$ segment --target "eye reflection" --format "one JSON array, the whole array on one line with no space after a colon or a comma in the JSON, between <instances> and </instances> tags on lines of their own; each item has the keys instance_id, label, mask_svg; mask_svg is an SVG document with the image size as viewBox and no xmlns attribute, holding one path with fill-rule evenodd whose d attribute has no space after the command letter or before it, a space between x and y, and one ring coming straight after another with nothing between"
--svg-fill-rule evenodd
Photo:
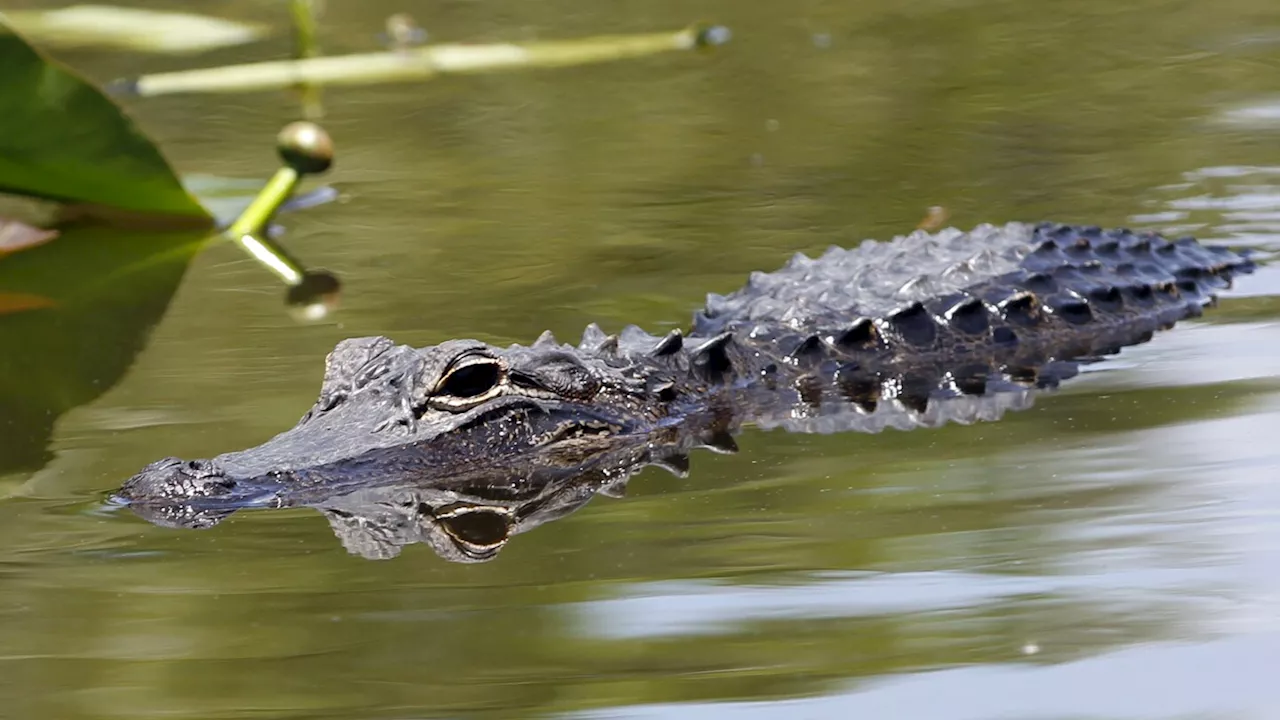
<instances>
[{"instance_id":1,"label":"eye reflection","mask_svg":"<svg viewBox=\"0 0 1280 720\"><path fill-rule=\"evenodd\" d=\"M514 522L513 514L506 508L465 505L457 505L436 510L435 517L440 526L459 546L476 555L493 555L508 541Z\"/></svg>"}]
</instances>

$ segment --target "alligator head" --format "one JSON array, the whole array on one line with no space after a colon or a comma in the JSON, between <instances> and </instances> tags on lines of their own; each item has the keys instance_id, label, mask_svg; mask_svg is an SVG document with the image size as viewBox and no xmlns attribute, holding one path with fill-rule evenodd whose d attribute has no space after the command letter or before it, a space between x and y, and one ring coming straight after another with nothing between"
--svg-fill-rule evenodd
<instances>
[{"instance_id":1,"label":"alligator head","mask_svg":"<svg viewBox=\"0 0 1280 720\"><path fill-rule=\"evenodd\" d=\"M583 440L591 436L547 442L524 453L451 466L447 472L422 471L405 460L403 446L369 451L359 458L339 464L327 476L323 467L298 469L284 478L258 478L238 483L224 475L199 476L223 460L199 462L163 461L148 468L120 492L135 513L156 525L175 528L206 529L244 508L313 508L321 513L348 552L369 559L395 558L406 545L425 544L441 557L452 562L475 563L492 560L514 536L574 513L598 495L621 498L632 475L652 465L684 478L688 471L688 452L701 446L724 452L734 449L722 417L709 417L709 423L691 429L615 435L593 444Z\"/></svg>"},{"instance_id":2,"label":"alligator head","mask_svg":"<svg viewBox=\"0 0 1280 720\"><path fill-rule=\"evenodd\" d=\"M642 364L609 362L591 353L549 342L500 349L474 340L455 340L419 350L396 344L383 336L342 341L328 357L320 397L295 427L257 447L204 460L186 461L168 457L151 464L125 483L116 497L128 503L167 502L235 497L240 507L250 506L255 494L267 505L279 484L366 486L390 479L448 477L477 464L538 452L559 454L570 460L590 455L620 437L651 431L669 397L652 391L652 379Z\"/></svg>"}]
</instances>

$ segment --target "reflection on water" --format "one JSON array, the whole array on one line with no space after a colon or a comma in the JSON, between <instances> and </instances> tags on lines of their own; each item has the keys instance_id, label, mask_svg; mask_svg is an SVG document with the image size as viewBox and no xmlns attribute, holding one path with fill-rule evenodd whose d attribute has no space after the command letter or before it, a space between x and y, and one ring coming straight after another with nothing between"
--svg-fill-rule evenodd
<instances>
[{"instance_id":1,"label":"reflection on water","mask_svg":"<svg viewBox=\"0 0 1280 720\"><path fill-rule=\"evenodd\" d=\"M852 692L833 693L816 699L761 703L726 703L710 707L703 703L669 704L610 708L597 712L576 713L572 717L638 720L715 717L733 720L786 717L821 718L856 717L908 717L923 720L984 720L994 717L1056 718L1063 717L1141 718L1162 717L1267 717L1280 705L1280 692L1275 691L1270 670L1280 659L1280 633L1240 636L1196 644L1156 644L1047 667L1030 667L993 663L892 678ZM1240 667L1236 670L1206 677L1206 668Z\"/></svg>"},{"instance_id":2,"label":"reflection on water","mask_svg":"<svg viewBox=\"0 0 1280 720\"><path fill-rule=\"evenodd\" d=\"M683 323L704 292L732 291L745 275L793 252L902 233L938 204L957 226L1043 217L1194 233L1211 241L1280 250L1280 149L1270 128L1212 121L1222 112L1275 94L1274 45L1220 52L1224 42L1280 27L1274 2L1077 4L1047 14L1038 4L654 2L641 7L467 2L424 9L382 1L329 4L325 48L365 47L390 13L409 10L443 40L629 32L696 15L732 26L736 43L714 57L330 92L328 128L345 152L332 179L347 200L290 218L290 248L344 277L344 304L331 323L300 327L279 313L278 288L227 245L204 249L165 304L139 304L123 325L153 332L95 335L85 323L40 333L68 341L2 379L42 409L51 432L3 436L4 482L19 491L0 504L0 714L24 718L185 717L658 717L1151 718L1275 716L1280 548L1280 384L1280 275L1271 264L1237 282L1210 314L1086 371L1061 391L997 422L905 433L809 435L749 429L737 455L696 454L687 478L647 469L628 480L625 499L599 498L591 482L547 499L543 516L512 507L445 535L482 555L505 533L554 516L483 564L439 563L428 548L370 543L400 559L374 563L337 551L329 525L312 510L236 513L205 532L175 532L100 509L103 495L158 454L201 456L258 443L292 423L313 400L324 354L341 338L385 333L416 347L463 335L504 343L634 322L653 330ZM244 137L269 137L298 111L292 97L158 99L130 109L186 169L251 178L275 169ZM164 69L133 57L80 53L65 59L104 77ZM110 390L64 381L98 360L120 370ZM456 498L424 498L434 522L463 519ZM208 59L240 61L287 52L285 40ZM29 280L14 257L0 260L0 281Z\"/></svg>"},{"instance_id":3,"label":"reflection on water","mask_svg":"<svg viewBox=\"0 0 1280 720\"><path fill-rule=\"evenodd\" d=\"M1271 247L1280 227L1280 167L1237 166L1203 168L1183 174L1184 182L1158 188L1146 204L1156 210L1152 213L1135 215L1131 219L1137 223L1158 225L1204 236L1207 229L1216 237L1237 246Z\"/></svg>"}]
</instances>

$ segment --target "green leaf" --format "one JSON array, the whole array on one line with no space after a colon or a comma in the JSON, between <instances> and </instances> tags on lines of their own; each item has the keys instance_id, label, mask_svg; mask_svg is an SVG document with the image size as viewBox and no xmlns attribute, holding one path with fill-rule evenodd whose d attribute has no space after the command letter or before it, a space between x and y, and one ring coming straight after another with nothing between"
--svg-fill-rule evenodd
<instances>
[{"instance_id":1,"label":"green leaf","mask_svg":"<svg viewBox=\"0 0 1280 720\"><path fill-rule=\"evenodd\" d=\"M5 79L0 85L0 191L109 208L113 210L208 220L208 213L188 193L156 146L100 91L66 69L42 57L20 37L0 23L0 64Z\"/></svg>"}]
</instances>

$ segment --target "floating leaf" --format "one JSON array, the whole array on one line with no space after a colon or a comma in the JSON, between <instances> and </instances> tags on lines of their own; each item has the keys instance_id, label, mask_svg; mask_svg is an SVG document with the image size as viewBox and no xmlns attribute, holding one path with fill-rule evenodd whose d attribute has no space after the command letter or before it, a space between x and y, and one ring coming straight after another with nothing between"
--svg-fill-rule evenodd
<instances>
[{"instance_id":1,"label":"floating leaf","mask_svg":"<svg viewBox=\"0 0 1280 720\"><path fill-rule=\"evenodd\" d=\"M728 31L720 26L689 28L673 32L606 36L569 40L521 43L473 44L438 44L386 52L277 61L148 75L112 84L111 89L121 94L148 96L187 92L245 92L287 88L301 84L315 85L360 84L422 80L449 73L475 73L529 67L555 67L604 62L721 44L728 39Z\"/></svg>"},{"instance_id":2,"label":"floating leaf","mask_svg":"<svg viewBox=\"0 0 1280 720\"><path fill-rule=\"evenodd\" d=\"M58 235L58 231L37 228L15 220L10 220L0 217L0 256L40 245L53 239Z\"/></svg>"},{"instance_id":3,"label":"floating leaf","mask_svg":"<svg viewBox=\"0 0 1280 720\"><path fill-rule=\"evenodd\" d=\"M268 34L266 26L184 13L162 12L143 9L93 5L80 5L52 10L34 11L14 11L0 14L0 19L38 44L62 47L94 46L171 54L194 53L251 42Z\"/></svg>"},{"instance_id":4,"label":"floating leaf","mask_svg":"<svg viewBox=\"0 0 1280 720\"><path fill-rule=\"evenodd\" d=\"M208 214L187 192L155 145L100 91L61 66L42 57L23 40L0 23L0 63L4 79L0 86L0 191L112 209L116 212L157 214L208 223Z\"/></svg>"}]
</instances>

